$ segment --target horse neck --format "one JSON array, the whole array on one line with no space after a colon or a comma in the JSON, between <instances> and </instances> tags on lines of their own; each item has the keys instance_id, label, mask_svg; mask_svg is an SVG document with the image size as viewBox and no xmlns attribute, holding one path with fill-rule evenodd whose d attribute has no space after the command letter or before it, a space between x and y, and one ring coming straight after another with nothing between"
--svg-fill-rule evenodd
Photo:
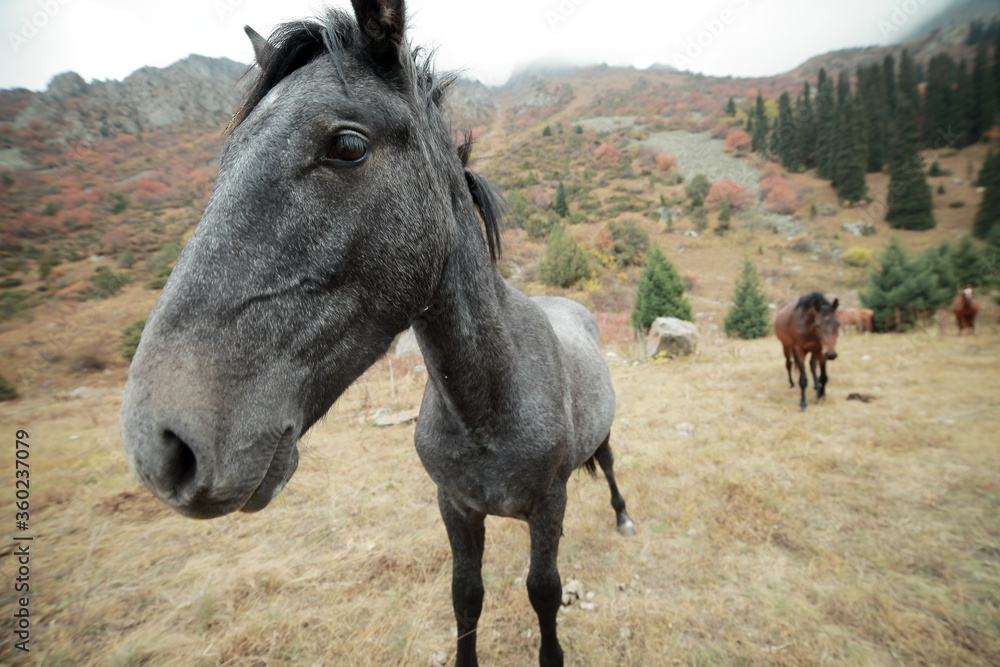
<instances>
[{"instance_id":1,"label":"horse neck","mask_svg":"<svg viewBox=\"0 0 1000 667\"><path fill-rule=\"evenodd\" d=\"M429 379L450 407L468 428L480 425L509 405L514 388L512 364L514 349L508 326L507 287L490 260L481 236L473 239L466 228L465 242L452 252L446 264L433 303L414 325L428 371Z\"/></svg>"}]
</instances>

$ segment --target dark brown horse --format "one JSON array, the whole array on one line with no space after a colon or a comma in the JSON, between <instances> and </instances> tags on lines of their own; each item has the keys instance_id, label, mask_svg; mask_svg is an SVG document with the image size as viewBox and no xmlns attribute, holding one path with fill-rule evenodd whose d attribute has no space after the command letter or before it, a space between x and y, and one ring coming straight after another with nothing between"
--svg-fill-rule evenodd
<instances>
[{"instance_id":1,"label":"dark brown horse","mask_svg":"<svg viewBox=\"0 0 1000 667\"><path fill-rule=\"evenodd\" d=\"M806 390L808 383L805 368L805 356L811 353L810 366L817 394L817 401L824 398L827 379L826 360L834 360L837 356L836 347L839 325L836 310L840 301L836 298L831 305L820 292L813 292L795 299L784 302L778 310L774 327L776 336L782 342L790 386L794 388L791 370L793 357L799 372L799 384L801 388L801 411L806 409ZM818 378L816 371L817 362L821 368Z\"/></svg>"},{"instance_id":2,"label":"dark brown horse","mask_svg":"<svg viewBox=\"0 0 1000 667\"><path fill-rule=\"evenodd\" d=\"M960 336L967 328L970 334L974 334L974 322L980 307L974 297L973 286L967 285L956 295L952 305L952 311L956 318L958 326L958 332Z\"/></svg>"}]
</instances>

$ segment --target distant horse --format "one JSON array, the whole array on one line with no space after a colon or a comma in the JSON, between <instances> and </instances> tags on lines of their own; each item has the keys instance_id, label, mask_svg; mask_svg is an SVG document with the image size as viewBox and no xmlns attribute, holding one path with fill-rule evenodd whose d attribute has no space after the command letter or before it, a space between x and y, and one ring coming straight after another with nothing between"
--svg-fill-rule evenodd
<instances>
[{"instance_id":1,"label":"distant horse","mask_svg":"<svg viewBox=\"0 0 1000 667\"><path fill-rule=\"evenodd\" d=\"M791 370L793 357L799 373L799 384L801 388L801 410L806 411L806 390L808 382L805 369L805 354L810 354L810 368L817 394L817 401L824 398L827 380L826 361L837 359L836 345L839 325L836 310L840 301L836 298L831 305L820 292L812 292L796 299L787 301L780 306L775 321L774 330L783 347L790 387L794 388ZM819 378L816 372L817 361L820 367Z\"/></svg>"},{"instance_id":2,"label":"distant horse","mask_svg":"<svg viewBox=\"0 0 1000 667\"><path fill-rule=\"evenodd\" d=\"M859 333L871 332L873 329L873 321L874 311L865 307L860 309L847 309L837 311L837 317L838 321L841 326L854 326Z\"/></svg>"},{"instance_id":3,"label":"distant horse","mask_svg":"<svg viewBox=\"0 0 1000 667\"><path fill-rule=\"evenodd\" d=\"M952 304L952 311L956 318L960 336L967 328L970 334L974 334L974 324L977 313L980 309L980 305L974 297L973 287L967 284L956 296Z\"/></svg>"},{"instance_id":4,"label":"distant horse","mask_svg":"<svg viewBox=\"0 0 1000 667\"><path fill-rule=\"evenodd\" d=\"M490 184L466 169L472 144L456 146L441 109L447 85L406 41L404 0L352 0L354 16L334 10L320 21L297 21L280 26L268 41L249 29L259 71L229 129L213 195L149 318L133 362L122 403L121 431L131 470L158 498L183 515L200 519L264 509L297 469L297 442L356 378L386 353L396 334L413 325L429 373L415 434L416 451L438 490L438 503L453 553L452 597L457 626L457 665L476 665L476 632L485 592L481 572L486 514L522 519L529 523L531 556L526 588L540 625L540 664L563 664L555 620L562 601L557 559L570 475L582 466L593 472L599 463L607 479L620 533L635 534L615 481L609 437L616 401L594 316L579 304L565 298L528 298L505 283L497 269L502 201Z\"/></svg>"}]
</instances>

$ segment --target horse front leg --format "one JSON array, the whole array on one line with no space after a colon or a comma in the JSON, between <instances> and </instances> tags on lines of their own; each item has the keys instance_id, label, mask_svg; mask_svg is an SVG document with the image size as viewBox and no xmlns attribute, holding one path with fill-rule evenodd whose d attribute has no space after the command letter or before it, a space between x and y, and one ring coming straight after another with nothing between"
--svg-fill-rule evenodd
<instances>
[{"instance_id":1,"label":"horse front leg","mask_svg":"<svg viewBox=\"0 0 1000 667\"><path fill-rule=\"evenodd\" d=\"M808 385L807 372L805 366L805 353L797 350L795 352L795 362L799 375L799 382L801 393L800 407L801 411L805 411L807 406L806 399L806 390Z\"/></svg>"},{"instance_id":2,"label":"horse front leg","mask_svg":"<svg viewBox=\"0 0 1000 667\"><path fill-rule=\"evenodd\" d=\"M785 364L788 377L790 385L790 388L794 388L795 384L792 378L792 352L790 348L784 345L783 349L785 358Z\"/></svg>"},{"instance_id":3,"label":"horse front leg","mask_svg":"<svg viewBox=\"0 0 1000 667\"><path fill-rule=\"evenodd\" d=\"M817 400L825 399L825 389L828 379L826 368L826 357L820 354L819 362L820 370L820 374L817 386Z\"/></svg>"},{"instance_id":4,"label":"horse front leg","mask_svg":"<svg viewBox=\"0 0 1000 667\"><path fill-rule=\"evenodd\" d=\"M594 455L606 477L611 493L611 504L616 513L617 529L623 536L630 537L635 535L635 526L626 511L625 501L618 489L613 469L614 456L609 444L610 434L598 448Z\"/></svg>"},{"instance_id":5,"label":"horse front leg","mask_svg":"<svg viewBox=\"0 0 1000 667\"><path fill-rule=\"evenodd\" d=\"M538 664L542 667L561 667L563 663L563 652L558 642L556 619L561 603L561 580L557 567L558 547L562 532L562 525L566 502L565 481L556 480L548 495L538 505L529 519L531 553L529 571L526 584L530 601L538 617L541 637Z\"/></svg>"},{"instance_id":6,"label":"horse front leg","mask_svg":"<svg viewBox=\"0 0 1000 667\"><path fill-rule=\"evenodd\" d=\"M452 588L453 609L457 624L457 649L455 663L456 667L473 667L478 665L476 650L477 627L482 608L484 593L481 571L485 537L484 514L456 506L448 496L439 488L438 495L439 508L446 528L453 555Z\"/></svg>"},{"instance_id":7,"label":"horse front leg","mask_svg":"<svg viewBox=\"0 0 1000 667\"><path fill-rule=\"evenodd\" d=\"M823 378L825 377L825 358L820 354L812 353L810 356L810 369L817 398L817 402L824 397L824 392L825 386ZM817 362L823 372L817 377Z\"/></svg>"}]
</instances>

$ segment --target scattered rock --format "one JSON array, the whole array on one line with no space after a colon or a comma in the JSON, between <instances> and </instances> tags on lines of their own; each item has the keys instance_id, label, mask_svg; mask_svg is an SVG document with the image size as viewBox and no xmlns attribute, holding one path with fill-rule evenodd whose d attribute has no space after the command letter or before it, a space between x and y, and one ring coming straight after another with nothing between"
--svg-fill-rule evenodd
<instances>
[{"instance_id":1,"label":"scattered rock","mask_svg":"<svg viewBox=\"0 0 1000 667\"><path fill-rule=\"evenodd\" d=\"M596 611L596 604L591 602L581 602L579 605L580 609L587 611Z\"/></svg>"},{"instance_id":2,"label":"scattered rock","mask_svg":"<svg viewBox=\"0 0 1000 667\"><path fill-rule=\"evenodd\" d=\"M837 212L836 207L828 203L825 202L817 204L817 213L822 216L827 217L834 216Z\"/></svg>"},{"instance_id":3,"label":"scattered rock","mask_svg":"<svg viewBox=\"0 0 1000 667\"><path fill-rule=\"evenodd\" d=\"M429 665L443 665L447 664L447 654L444 652L439 652L431 654L428 658L427 663Z\"/></svg>"},{"instance_id":4,"label":"scattered rock","mask_svg":"<svg viewBox=\"0 0 1000 667\"><path fill-rule=\"evenodd\" d=\"M99 398L105 394L102 390L87 386L82 386L75 389L69 393L69 398Z\"/></svg>"},{"instance_id":5,"label":"scattered rock","mask_svg":"<svg viewBox=\"0 0 1000 667\"><path fill-rule=\"evenodd\" d=\"M697 238L699 233L693 230L688 230L684 232L685 236L686 236L693 238Z\"/></svg>"},{"instance_id":6,"label":"scattered rock","mask_svg":"<svg viewBox=\"0 0 1000 667\"><path fill-rule=\"evenodd\" d=\"M377 413L373 422L374 426L385 427L405 424L416 421L419 413L419 409L413 409L404 411L396 412Z\"/></svg>"},{"instance_id":7,"label":"scattered rock","mask_svg":"<svg viewBox=\"0 0 1000 667\"><path fill-rule=\"evenodd\" d=\"M646 338L645 349L647 356L652 357L662 352L670 356L685 356L695 353L699 337L699 330L693 323L670 317L658 318L654 321Z\"/></svg>"},{"instance_id":8,"label":"scattered rock","mask_svg":"<svg viewBox=\"0 0 1000 667\"><path fill-rule=\"evenodd\" d=\"M585 597L585 591L582 582L576 579L572 579L564 585L562 595L562 605L567 607L571 605L576 601Z\"/></svg>"},{"instance_id":9,"label":"scattered rock","mask_svg":"<svg viewBox=\"0 0 1000 667\"><path fill-rule=\"evenodd\" d=\"M693 423L687 422L679 422L675 427L678 433L678 435L686 437L691 435L694 433L695 427Z\"/></svg>"},{"instance_id":10,"label":"scattered rock","mask_svg":"<svg viewBox=\"0 0 1000 667\"><path fill-rule=\"evenodd\" d=\"M870 223L862 221L855 221L857 222L846 223L842 225L842 229L855 236L871 236L877 233L875 226Z\"/></svg>"},{"instance_id":11,"label":"scattered rock","mask_svg":"<svg viewBox=\"0 0 1000 667\"><path fill-rule=\"evenodd\" d=\"M964 180L960 178L951 178L951 183L955 185L962 185L964 184Z\"/></svg>"}]
</instances>

